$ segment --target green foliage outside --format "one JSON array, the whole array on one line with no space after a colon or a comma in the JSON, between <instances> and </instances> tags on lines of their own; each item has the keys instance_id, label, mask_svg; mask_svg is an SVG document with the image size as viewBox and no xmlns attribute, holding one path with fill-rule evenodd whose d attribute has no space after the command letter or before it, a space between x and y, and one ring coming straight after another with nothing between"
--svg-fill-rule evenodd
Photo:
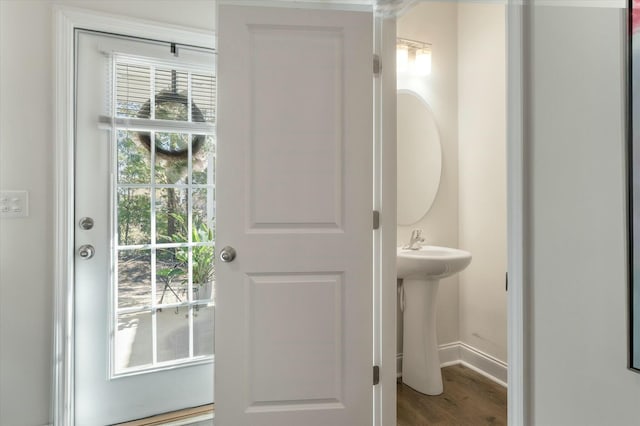
<instances>
[{"instance_id":1,"label":"green foliage outside","mask_svg":"<svg viewBox=\"0 0 640 426\"><path fill-rule=\"evenodd\" d=\"M192 281L194 285L201 285L214 280L215 270L214 266L215 252L215 248L210 245L200 245L198 244L214 241L214 234L213 229L203 222L194 222L191 231L192 242L197 244L191 247L192 255ZM158 271L158 275L177 276L188 273L188 247L178 247L175 252L175 263L174 267L164 268ZM163 236L164 242L180 242L187 241L187 225L184 216L174 214L174 219L179 225L179 231L169 236Z\"/></svg>"},{"instance_id":2,"label":"green foliage outside","mask_svg":"<svg viewBox=\"0 0 640 426\"><path fill-rule=\"evenodd\" d=\"M123 245L146 244L150 242L151 225L150 208L150 195L148 190L136 188L122 188L118 188L118 242ZM139 148L128 132L121 132L118 139L118 177L119 183L132 184L146 184L150 182L150 165L149 155Z\"/></svg>"},{"instance_id":3,"label":"green foliage outside","mask_svg":"<svg viewBox=\"0 0 640 426\"><path fill-rule=\"evenodd\" d=\"M118 241L120 245L132 245L149 244L157 237L157 243L189 243L187 221L187 204L186 191L178 188L168 187L156 190L156 235L151 235L151 197L150 190L151 178L150 155L147 149L136 142L136 133L122 131L118 136L118 183L123 184L134 184L142 187L118 187L117 211L118 217ZM215 249L212 245L204 245L214 241L214 230L200 217L194 214L192 221L191 243L192 261L192 281L195 286L214 281L214 272ZM157 250L157 266L156 275L159 280L171 286L175 280L186 284L189 268L189 247L179 247L178 248ZM187 183L187 161L183 159L173 159L157 158L155 166L155 181L159 184ZM181 135L157 133L156 142L166 149L183 147L187 140ZM126 250L120 254L128 258ZM131 250L132 255L140 250Z\"/></svg>"}]
</instances>

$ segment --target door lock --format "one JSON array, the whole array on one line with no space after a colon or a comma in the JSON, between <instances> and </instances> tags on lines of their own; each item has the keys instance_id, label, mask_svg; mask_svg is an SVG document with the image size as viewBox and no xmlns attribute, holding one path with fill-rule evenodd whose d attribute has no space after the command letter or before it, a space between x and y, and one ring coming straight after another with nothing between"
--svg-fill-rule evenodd
<instances>
[{"instance_id":1,"label":"door lock","mask_svg":"<svg viewBox=\"0 0 640 426\"><path fill-rule=\"evenodd\" d=\"M91 245L85 244L87 245L83 245L78 249L78 253L81 258L86 260L90 259L94 256L95 252L95 248Z\"/></svg>"},{"instance_id":2,"label":"door lock","mask_svg":"<svg viewBox=\"0 0 640 426\"><path fill-rule=\"evenodd\" d=\"M89 230L93 228L94 224L94 220L90 217L84 217L80 219L79 224L80 228L84 230Z\"/></svg>"}]
</instances>

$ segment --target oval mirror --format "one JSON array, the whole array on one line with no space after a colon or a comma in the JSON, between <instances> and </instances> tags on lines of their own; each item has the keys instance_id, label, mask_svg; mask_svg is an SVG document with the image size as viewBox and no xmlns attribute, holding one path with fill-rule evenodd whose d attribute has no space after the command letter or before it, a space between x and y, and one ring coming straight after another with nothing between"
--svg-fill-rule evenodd
<instances>
[{"instance_id":1,"label":"oval mirror","mask_svg":"<svg viewBox=\"0 0 640 426\"><path fill-rule=\"evenodd\" d=\"M397 96L397 222L401 225L410 225L419 221L430 209L436 196L440 181L442 165L442 152L439 133L434 115L427 103L415 92L400 89Z\"/></svg>"}]
</instances>

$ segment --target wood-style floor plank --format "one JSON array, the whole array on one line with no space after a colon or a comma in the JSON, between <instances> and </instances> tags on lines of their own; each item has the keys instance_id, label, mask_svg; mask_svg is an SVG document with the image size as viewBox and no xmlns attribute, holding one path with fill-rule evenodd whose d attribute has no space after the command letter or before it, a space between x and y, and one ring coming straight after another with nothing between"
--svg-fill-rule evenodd
<instances>
[{"instance_id":1,"label":"wood-style floor plank","mask_svg":"<svg viewBox=\"0 0 640 426\"><path fill-rule=\"evenodd\" d=\"M397 426L420 426L439 425L466 426L507 425L507 389L470 369L460 365L454 365L443 369L444 394L437 396L426 396L401 383L397 384Z\"/></svg>"}]
</instances>

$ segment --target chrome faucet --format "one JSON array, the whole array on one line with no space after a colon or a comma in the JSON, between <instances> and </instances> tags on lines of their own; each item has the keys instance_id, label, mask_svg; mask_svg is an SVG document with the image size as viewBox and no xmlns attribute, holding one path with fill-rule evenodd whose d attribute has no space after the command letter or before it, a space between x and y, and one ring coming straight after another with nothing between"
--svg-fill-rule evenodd
<instances>
[{"instance_id":1,"label":"chrome faucet","mask_svg":"<svg viewBox=\"0 0 640 426\"><path fill-rule=\"evenodd\" d=\"M422 244L425 240L422 236L422 230L420 229L416 229L412 231L409 243L402 248L404 249L415 250L419 250L421 247L421 242Z\"/></svg>"}]
</instances>

